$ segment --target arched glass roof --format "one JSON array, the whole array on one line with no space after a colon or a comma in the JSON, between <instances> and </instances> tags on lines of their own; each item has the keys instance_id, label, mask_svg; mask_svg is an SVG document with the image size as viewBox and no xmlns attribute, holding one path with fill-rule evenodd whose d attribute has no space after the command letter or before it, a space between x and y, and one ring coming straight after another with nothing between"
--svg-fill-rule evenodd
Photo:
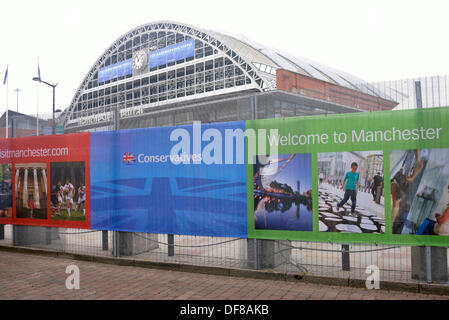
<instances>
[{"instance_id":1,"label":"arched glass roof","mask_svg":"<svg viewBox=\"0 0 449 320\"><path fill-rule=\"evenodd\" d=\"M243 91L264 91L276 89L276 70L281 68L325 81L356 89L358 84L364 81L353 76L313 62L307 59L279 52L242 37L221 32L206 30L175 22L163 21L139 26L118 38L95 62L79 86L65 115L64 124L81 125L92 117L102 115L108 117L111 111L116 108L145 113L146 109L161 106L165 104Z\"/></svg>"}]
</instances>

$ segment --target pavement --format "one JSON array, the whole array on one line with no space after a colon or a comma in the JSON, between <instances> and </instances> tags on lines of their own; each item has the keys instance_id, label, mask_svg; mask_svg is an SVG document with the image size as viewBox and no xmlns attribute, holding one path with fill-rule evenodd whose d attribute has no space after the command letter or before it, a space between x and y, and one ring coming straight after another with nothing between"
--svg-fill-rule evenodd
<instances>
[{"instance_id":1,"label":"pavement","mask_svg":"<svg viewBox=\"0 0 449 320\"><path fill-rule=\"evenodd\" d=\"M369 300L377 299L386 300L428 300L441 299L448 300L449 296L430 295L410 292L379 290L370 290L358 288L273 280L266 280L161 270L137 267L113 265L94 262L73 260L68 258L44 256L20 253L0 251L0 300L32 300L36 299L55 300L108 300L112 299L125 300L261 300ZM80 280L80 288L70 290L66 288L66 279L72 275L65 272L68 265L75 265L79 268Z\"/></svg>"}]
</instances>

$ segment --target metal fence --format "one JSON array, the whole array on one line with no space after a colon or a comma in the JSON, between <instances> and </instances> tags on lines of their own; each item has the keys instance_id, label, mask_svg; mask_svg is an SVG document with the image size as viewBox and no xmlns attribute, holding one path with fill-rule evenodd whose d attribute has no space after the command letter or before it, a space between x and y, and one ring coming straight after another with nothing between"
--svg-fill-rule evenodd
<instances>
[{"instance_id":1,"label":"metal fence","mask_svg":"<svg viewBox=\"0 0 449 320\"><path fill-rule=\"evenodd\" d=\"M364 93L378 96L384 99L397 102L399 104L394 108L396 110L420 108L439 107L449 106L449 75L443 75L441 76L435 76L406 79L357 84L357 87Z\"/></svg>"},{"instance_id":2,"label":"metal fence","mask_svg":"<svg viewBox=\"0 0 449 320\"><path fill-rule=\"evenodd\" d=\"M133 233L134 240L140 239L146 242L146 246L140 246L140 250L124 255L115 255L114 250L114 231L106 231L107 235L103 231L61 228L50 228L51 236L51 240L40 237L29 238L29 242L20 246L54 251L64 253L105 257L126 258L141 261L208 267L214 267L247 270L260 270L301 277L305 275L332 279L351 280L365 280L370 273L367 268L373 265L379 268L381 282L409 283L415 284L428 282L428 276L425 272L427 266L421 265L422 274L417 276L416 270L412 270L412 248L407 246L390 246L370 244L363 245L355 244L344 245L335 243L327 243L296 241L269 241L273 250L257 250L259 258L251 253L255 243L268 241L263 240L174 235L174 241L170 242L169 235L157 234ZM18 226L6 225L4 229L4 238L0 242L0 246L14 246L14 229ZM28 227L26 228L47 232L49 228L39 227ZM118 248L118 252L123 251L124 248Z\"/></svg>"},{"instance_id":3,"label":"metal fence","mask_svg":"<svg viewBox=\"0 0 449 320\"><path fill-rule=\"evenodd\" d=\"M367 267L374 265L380 269L380 281L407 283L417 283L433 281L431 259L423 253L422 248L394 245L322 243L301 241L223 238L177 235L135 233L59 228L52 228L6 225L0 232L0 246L18 246L44 249L59 252L116 258L125 257L141 261L146 261L207 267L217 267L244 270L262 270L301 277L305 275L334 279L365 280L368 276ZM202 104L195 108L163 114L155 112L153 118L129 119L117 121L103 128L105 130L167 125L186 124L198 119L204 122L227 121L326 113L328 110L319 110L313 105L301 104L300 100L287 100L292 97L260 95L259 97L242 97L218 106ZM441 105L449 105L447 83L447 76L438 80L440 84L445 83L445 95L440 95ZM17 116L16 129L20 124L25 126L28 119ZM390 93L389 98L396 99L404 107L414 107L407 104L405 98L401 101ZM445 261L438 261L447 267L447 248L442 248ZM30 235L25 239L18 239L18 232ZM186 119L175 120L182 115L186 115ZM407 96L412 97L411 90Z\"/></svg>"}]
</instances>

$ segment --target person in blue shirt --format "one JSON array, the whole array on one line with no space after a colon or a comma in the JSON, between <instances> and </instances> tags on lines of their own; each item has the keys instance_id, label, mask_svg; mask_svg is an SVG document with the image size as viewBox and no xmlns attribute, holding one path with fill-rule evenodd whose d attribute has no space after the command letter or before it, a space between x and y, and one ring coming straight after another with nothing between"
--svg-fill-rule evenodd
<instances>
[{"instance_id":1,"label":"person in blue shirt","mask_svg":"<svg viewBox=\"0 0 449 320\"><path fill-rule=\"evenodd\" d=\"M354 215L356 204L357 190L360 186L359 179L359 173L357 172L358 164L354 161L351 165L351 171L348 171L345 175L342 187L345 191L343 199L337 205L338 210L351 198L351 214Z\"/></svg>"}]
</instances>

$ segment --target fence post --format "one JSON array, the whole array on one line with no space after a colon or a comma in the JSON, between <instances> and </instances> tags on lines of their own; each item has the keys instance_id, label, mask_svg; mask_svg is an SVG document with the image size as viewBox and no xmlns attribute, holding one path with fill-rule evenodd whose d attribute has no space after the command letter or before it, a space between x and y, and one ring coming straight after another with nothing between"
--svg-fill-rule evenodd
<instances>
[{"instance_id":1,"label":"fence post","mask_svg":"<svg viewBox=\"0 0 449 320\"><path fill-rule=\"evenodd\" d=\"M258 239L246 239L247 261L248 267L252 269L257 270L261 268L260 259L260 243L259 245Z\"/></svg>"},{"instance_id":2,"label":"fence post","mask_svg":"<svg viewBox=\"0 0 449 320\"><path fill-rule=\"evenodd\" d=\"M52 241L52 227L46 227L45 230L45 241L46 245L50 245Z\"/></svg>"},{"instance_id":3,"label":"fence post","mask_svg":"<svg viewBox=\"0 0 449 320\"><path fill-rule=\"evenodd\" d=\"M114 257L118 257L119 255L119 232L117 231L113 231L113 255Z\"/></svg>"},{"instance_id":4,"label":"fence post","mask_svg":"<svg viewBox=\"0 0 449 320\"><path fill-rule=\"evenodd\" d=\"M117 231L113 231L113 255L114 257L118 257L119 255L119 232ZM114 123L114 130L117 131L119 130L119 108L118 104L114 110L113 109L114 117L113 119ZM104 248L104 243L103 246Z\"/></svg>"},{"instance_id":5,"label":"fence post","mask_svg":"<svg viewBox=\"0 0 449 320\"><path fill-rule=\"evenodd\" d=\"M432 281L432 264L431 260L432 256L431 250L432 248L428 246L426 246L425 249L425 253L426 259L425 257L426 267L426 275L427 283L431 283Z\"/></svg>"},{"instance_id":6,"label":"fence post","mask_svg":"<svg viewBox=\"0 0 449 320\"><path fill-rule=\"evenodd\" d=\"M448 278L447 247L442 247L423 246L419 247L411 247L411 277L415 280L425 281L429 283L436 281L441 282L447 282Z\"/></svg>"},{"instance_id":7,"label":"fence post","mask_svg":"<svg viewBox=\"0 0 449 320\"><path fill-rule=\"evenodd\" d=\"M18 239L18 233L17 229L15 225L12 225L12 235L13 241L12 241L14 246L17 245ZM11 138L14 137L16 137L16 117L14 117L10 120L12 121L11 130Z\"/></svg>"},{"instance_id":8,"label":"fence post","mask_svg":"<svg viewBox=\"0 0 449 320\"><path fill-rule=\"evenodd\" d=\"M253 264L252 263L252 268L256 270L260 269L259 259L259 254L260 252L258 239L247 239L247 252L248 260L252 260ZM255 120L256 118L257 120L257 98L254 94L250 98L250 105L251 119Z\"/></svg>"},{"instance_id":9,"label":"fence post","mask_svg":"<svg viewBox=\"0 0 449 320\"><path fill-rule=\"evenodd\" d=\"M102 249L105 251L109 250L108 249L108 231L103 230L102 233Z\"/></svg>"},{"instance_id":10,"label":"fence post","mask_svg":"<svg viewBox=\"0 0 449 320\"><path fill-rule=\"evenodd\" d=\"M258 101L257 100L257 96L254 95L250 97L250 103L251 119L255 120L256 118L257 120L257 105Z\"/></svg>"},{"instance_id":11,"label":"fence post","mask_svg":"<svg viewBox=\"0 0 449 320\"><path fill-rule=\"evenodd\" d=\"M416 104L418 109L422 108L422 96L421 83L418 79L418 81L415 81L415 86Z\"/></svg>"},{"instance_id":12,"label":"fence post","mask_svg":"<svg viewBox=\"0 0 449 320\"><path fill-rule=\"evenodd\" d=\"M168 245L168 256L174 256L174 236L173 234L169 234L167 235Z\"/></svg>"},{"instance_id":13,"label":"fence post","mask_svg":"<svg viewBox=\"0 0 449 320\"><path fill-rule=\"evenodd\" d=\"M350 271L350 255L349 251L350 249L349 245L345 244L343 244L342 247L342 270L345 271Z\"/></svg>"},{"instance_id":14,"label":"fence post","mask_svg":"<svg viewBox=\"0 0 449 320\"><path fill-rule=\"evenodd\" d=\"M260 268L259 259L259 255L260 251L258 239L254 239L254 268L257 270L261 269Z\"/></svg>"},{"instance_id":15,"label":"fence post","mask_svg":"<svg viewBox=\"0 0 449 320\"><path fill-rule=\"evenodd\" d=\"M18 245L18 236L17 232L18 233L17 229L15 225L12 225L12 235L13 241L12 241L14 246Z\"/></svg>"}]
</instances>

